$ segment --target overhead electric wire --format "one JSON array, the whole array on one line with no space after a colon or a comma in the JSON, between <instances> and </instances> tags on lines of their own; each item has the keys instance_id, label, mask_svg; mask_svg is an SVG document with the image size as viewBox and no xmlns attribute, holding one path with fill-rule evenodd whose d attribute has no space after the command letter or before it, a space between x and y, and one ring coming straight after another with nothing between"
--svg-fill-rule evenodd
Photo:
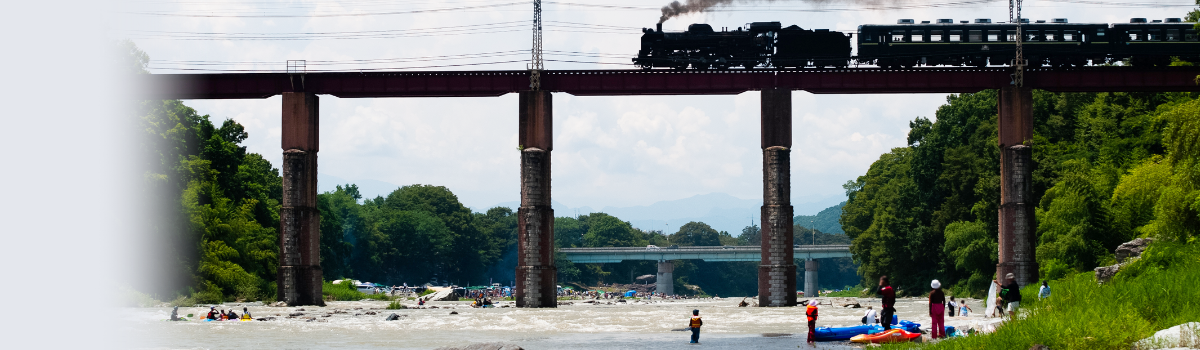
<instances>
[{"instance_id":1,"label":"overhead electric wire","mask_svg":"<svg viewBox=\"0 0 1200 350\"><path fill-rule=\"evenodd\" d=\"M327 70L316 70L306 69L306 72L343 72L350 71L354 72L371 71L401 70L410 69L442 68L449 67L471 66L501 64L525 62L528 60L515 60L511 61L505 61L457 64L401 67L388 67L358 68L346 70L342 69L335 70L331 69ZM256 72L260 73L279 72L287 72L287 69L272 69L268 70L248 69L216 69L194 68L180 68L160 67L150 66L149 69L156 70L197 71L224 72Z\"/></svg>"},{"instance_id":2,"label":"overhead electric wire","mask_svg":"<svg viewBox=\"0 0 1200 350\"><path fill-rule=\"evenodd\" d=\"M221 10L217 9L195 10L191 12L130 11L126 14L154 16L208 18L302 18L380 16L445 12L457 12L488 9L496 12L498 8L528 5L528 2L489 3L476 1L470 1L458 6L426 9L393 9L339 13L320 13L298 14L262 12L265 10L294 10L313 9L321 4L288 4L282 7L258 7ZM812 12L817 13L830 12L877 11L978 6L993 4L1005 4L1000 0L961 0L933 3L902 3L886 5L838 7L824 7L805 2L802 6L786 6L782 4L790 1L776 0L763 3L755 3L718 6L700 12ZM1184 3L1177 4L1150 2L1125 3L1112 1L1090 0L1043 0L1047 2L1069 4L1079 4L1096 6L1158 8L1192 7L1197 5ZM660 11L662 7L635 6L561 1L547 1L543 4L609 10ZM436 4L442 5L446 3L420 0L414 1L358 2L392 6L405 3ZM331 2L330 5L342 6L355 4L357 2ZM168 4L196 4L213 5L206 2L181 2ZM220 4L243 5L247 3L216 3Z\"/></svg>"},{"instance_id":3,"label":"overhead electric wire","mask_svg":"<svg viewBox=\"0 0 1200 350\"><path fill-rule=\"evenodd\" d=\"M181 31L129 30L130 36L136 39L201 40L276 41L303 40L323 40L386 39L410 37L422 37L520 32L527 30L527 21L509 21L503 22L445 27L438 27L386 30L267 33L243 32L203 32ZM551 28L562 28L553 33L569 32L575 33L616 34L640 34L640 28L603 25L595 25L583 23L555 21L544 26Z\"/></svg>"},{"instance_id":4,"label":"overhead electric wire","mask_svg":"<svg viewBox=\"0 0 1200 350\"><path fill-rule=\"evenodd\" d=\"M464 6L448 8L424 9L415 10L397 11L364 12L346 13L310 14L297 15L281 14L199 14L177 13L155 12L126 12L130 14L153 16L178 17L219 18L302 18L325 17L342 17L375 16L440 12L459 11L522 5L529 4L525 2L513 2L509 3L469 6Z\"/></svg>"}]
</instances>

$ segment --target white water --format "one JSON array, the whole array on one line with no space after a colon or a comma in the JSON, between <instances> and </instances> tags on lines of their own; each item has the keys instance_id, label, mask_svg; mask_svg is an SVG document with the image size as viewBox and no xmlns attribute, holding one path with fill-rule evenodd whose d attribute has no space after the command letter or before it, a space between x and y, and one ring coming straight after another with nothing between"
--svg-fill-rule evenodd
<instances>
[{"instance_id":1,"label":"white water","mask_svg":"<svg viewBox=\"0 0 1200 350\"><path fill-rule=\"evenodd\" d=\"M690 332L676 331L686 327L691 310L699 309L704 320L700 342L707 348L795 348L805 342L807 331L802 307L783 308L735 307L741 297L717 300L599 305L578 303L553 309L469 308L469 302L430 302L439 309L383 310L387 302L331 302L325 307L280 307L252 306L248 308L255 318L276 317L273 321L237 322L200 322L199 317L186 322L166 322L171 308L150 308L130 310L139 317L123 325L139 340L129 345L139 348L166 349L303 349L334 348L373 349L434 348L444 346L460 346L480 342L508 342L530 349L582 348L604 349L687 348ZM858 325L865 309L842 308L822 303L818 327ZM902 299L896 304L900 318L928 325L927 304L924 300ZM961 327L983 319L974 314L970 317L947 317L947 324ZM819 348L835 349L861 347L843 342L819 343ZM180 308L180 315L207 313L207 307ZM878 299L860 299L864 307L871 305L879 308ZM407 316L397 321L383 320L391 313ZM235 308L240 315L243 305L229 304L217 308ZM984 305L975 300L972 305L977 310ZM289 314L297 312L304 315L288 319Z\"/></svg>"}]
</instances>

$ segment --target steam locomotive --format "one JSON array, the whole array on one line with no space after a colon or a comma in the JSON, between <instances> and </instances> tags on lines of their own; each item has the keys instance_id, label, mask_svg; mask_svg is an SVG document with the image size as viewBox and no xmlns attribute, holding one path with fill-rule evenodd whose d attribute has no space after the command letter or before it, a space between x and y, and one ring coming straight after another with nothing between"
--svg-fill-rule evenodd
<instances>
[{"instance_id":1,"label":"steam locomotive","mask_svg":"<svg viewBox=\"0 0 1200 350\"><path fill-rule=\"evenodd\" d=\"M725 28L717 31L707 24L692 24L684 32L664 32L660 23L657 27L644 29L639 52L633 63L644 69L663 67L676 69L783 68L827 67L842 68L855 64L874 65L886 68L909 68L919 66L966 66L1011 65L1014 58L1017 35L1017 23L993 23L988 19L956 22L948 18L917 23L910 19L901 19L894 25L860 25L857 34L857 56L852 56L851 43L855 35L826 29L806 30L795 25L784 27L778 22L754 22L732 30ZM1128 23L1069 23L1067 19L1060 18L1049 21L1022 19L1023 53L1030 67L1048 66L1063 67L1110 63L1127 60L1135 65L1158 66L1169 65L1172 57L1194 62L1200 61L1200 43L1193 23L1184 22L1179 18L1149 21L1144 18L1134 18Z\"/></svg>"}]
</instances>

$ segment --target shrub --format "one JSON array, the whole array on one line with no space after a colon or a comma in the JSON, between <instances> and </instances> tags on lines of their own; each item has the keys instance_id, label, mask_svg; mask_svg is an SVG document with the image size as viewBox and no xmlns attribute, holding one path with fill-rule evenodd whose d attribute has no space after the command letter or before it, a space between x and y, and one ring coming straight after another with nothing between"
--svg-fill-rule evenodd
<instances>
[{"instance_id":1,"label":"shrub","mask_svg":"<svg viewBox=\"0 0 1200 350\"><path fill-rule=\"evenodd\" d=\"M1052 296L1045 300L1038 300L1036 296L1039 285L1026 286L1022 289L1024 317L1001 326L993 333L962 338L952 338L927 346L936 349L1026 349L1038 343L1053 349L1129 349L1132 343L1151 336L1157 331L1188 322L1200 321L1200 314L1185 311L1200 308L1200 299L1194 289L1200 282L1200 242L1185 244L1165 241L1153 243L1143 254L1141 258L1127 265L1109 282L1103 285L1097 285L1093 272L1072 274L1060 280L1050 281ZM897 344L891 346L903 348L922 346L917 344Z\"/></svg>"}]
</instances>

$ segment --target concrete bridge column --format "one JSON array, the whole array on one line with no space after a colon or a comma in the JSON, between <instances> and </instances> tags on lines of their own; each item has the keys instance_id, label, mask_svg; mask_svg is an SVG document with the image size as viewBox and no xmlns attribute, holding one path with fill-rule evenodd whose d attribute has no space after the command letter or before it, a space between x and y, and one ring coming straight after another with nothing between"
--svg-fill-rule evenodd
<instances>
[{"instance_id":1,"label":"concrete bridge column","mask_svg":"<svg viewBox=\"0 0 1200 350\"><path fill-rule=\"evenodd\" d=\"M804 291L806 299L818 296L819 289L818 280L819 260L813 259L807 259L805 262L805 272Z\"/></svg>"},{"instance_id":2,"label":"concrete bridge column","mask_svg":"<svg viewBox=\"0 0 1200 350\"><path fill-rule=\"evenodd\" d=\"M666 295L674 295L673 286L673 267L674 269L673 261L659 261L657 265L656 292Z\"/></svg>"},{"instance_id":3,"label":"concrete bridge column","mask_svg":"<svg viewBox=\"0 0 1200 350\"><path fill-rule=\"evenodd\" d=\"M759 268L759 306L796 306L796 268L793 255L793 208L790 204L790 165L791 125L791 89L771 89L761 91L761 146L763 150L764 202L761 211L762 243L761 262Z\"/></svg>"},{"instance_id":4,"label":"concrete bridge column","mask_svg":"<svg viewBox=\"0 0 1200 350\"><path fill-rule=\"evenodd\" d=\"M277 280L277 299L290 305L324 305L322 297L322 271L320 265L320 218L317 206L317 154L319 150L318 113L318 99L315 94L300 92L283 92L282 135L283 163L281 167L282 175L282 200L280 212L279 251L279 264Z\"/></svg>"},{"instance_id":5,"label":"concrete bridge column","mask_svg":"<svg viewBox=\"0 0 1200 350\"><path fill-rule=\"evenodd\" d=\"M518 265L516 271L516 289L514 295L517 307L557 307L556 270L554 252L553 211L551 207L552 96L549 91L525 91L519 93L519 139L521 151L521 205L518 211Z\"/></svg>"},{"instance_id":6,"label":"concrete bridge column","mask_svg":"<svg viewBox=\"0 0 1200 350\"><path fill-rule=\"evenodd\" d=\"M1031 193L1032 175L1032 138L1033 134L1032 97L1030 88L1013 86L1000 89L998 127L998 140L1000 149L1001 197L999 212L999 263L997 267L997 279L1002 281L1007 273L1014 273L1018 283L1023 286L1035 283L1039 280L1038 267L1035 256L1036 223Z\"/></svg>"}]
</instances>

